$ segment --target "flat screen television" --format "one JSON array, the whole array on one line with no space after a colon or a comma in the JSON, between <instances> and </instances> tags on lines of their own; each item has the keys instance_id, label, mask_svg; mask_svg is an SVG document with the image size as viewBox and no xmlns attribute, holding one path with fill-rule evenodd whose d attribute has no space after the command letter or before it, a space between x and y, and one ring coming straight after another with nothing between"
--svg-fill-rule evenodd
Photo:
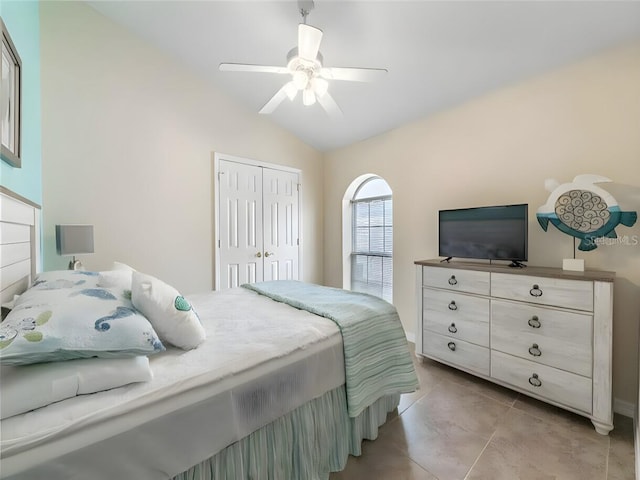
<instances>
[{"instance_id":1,"label":"flat screen television","mask_svg":"<svg viewBox=\"0 0 640 480\"><path fill-rule=\"evenodd\" d=\"M528 204L518 204L516 205L493 206L446 210L439 211L439 256L476 259L501 260L510 260L516 265L522 261L527 261L528 249Z\"/></svg>"}]
</instances>

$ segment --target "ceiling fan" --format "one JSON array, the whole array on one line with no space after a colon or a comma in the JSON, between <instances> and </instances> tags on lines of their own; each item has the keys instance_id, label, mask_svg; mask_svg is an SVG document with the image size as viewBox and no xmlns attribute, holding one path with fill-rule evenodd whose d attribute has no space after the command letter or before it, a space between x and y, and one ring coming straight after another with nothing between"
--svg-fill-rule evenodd
<instances>
[{"instance_id":1,"label":"ceiling fan","mask_svg":"<svg viewBox=\"0 0 640 480\"><path fill-rule=\"evenodd\" d=\"M298 0L299 10L304 20L298 27L298 46L289 51L287 58L287 67L231 63L221 63L218 70L223 71L271 73L290 75L291 79L263 106L259 113L264 114L270 114L288 97L292 102L301 90L303 105L308 106L313 105L317 101L331 117L342 117L342 111L328 92L329 80L365 82L373 81L387 73L387 69L371 68L339 67L323 67L323 58L319 50L323 34L322 30L307 24L306 20L309 13L314 7L314 0Z\"/></svg>"}]
</instances>

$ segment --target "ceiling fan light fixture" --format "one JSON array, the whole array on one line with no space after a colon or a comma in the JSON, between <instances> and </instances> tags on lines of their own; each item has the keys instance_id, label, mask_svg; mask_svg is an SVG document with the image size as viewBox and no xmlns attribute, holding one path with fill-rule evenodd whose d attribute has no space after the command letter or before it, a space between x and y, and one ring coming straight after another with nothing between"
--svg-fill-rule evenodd
<instances>
[{"instance_id":1,"label":"ceiling fan light fixture","mask_svg":"<svg viewBox=\"0 0 640 480\"><path fill-rule=\"evenodd\" d=\"M313 105L316 101L316 96L314 92L314 91L309 88L306 88L303 92L303 103L305 106L309 106Z\"/></svg>"},{"instance_id":2,"label":"ceiling fan light fixture","mask_svg":"<svg viewBox=\"0 0 640 480\"><path fill-rule=\"evenodd\" d=\"M308 84L309 79L307 73L303 70L298 70L292 73L293 77L292 82L298 90L302 90L306 88Z\"/></svg>"},{"instance_id":3,"label":"ceiling fan light fixture","mask_svg":"<svg viewBox=\"0 0 640 480\"><path fill-rule=\"evenodd\" d=\"M328 81L322 78L316 77L311 80L311 85L317 97L322 97L327 92L328 88Z\"/></svg>"},{"instance_id":4,"label":"ceiling fan light fixture","mask_svg":"<svg viewBox=\"0 0 640 480\"><path fill-rule=\"evenodd\" d=\"M297 95L298 91L298 89L292 80L290 82L286 84L284 88L286 94L289 99L289 100L293 101Z\"/></svg>"}]
</instances>

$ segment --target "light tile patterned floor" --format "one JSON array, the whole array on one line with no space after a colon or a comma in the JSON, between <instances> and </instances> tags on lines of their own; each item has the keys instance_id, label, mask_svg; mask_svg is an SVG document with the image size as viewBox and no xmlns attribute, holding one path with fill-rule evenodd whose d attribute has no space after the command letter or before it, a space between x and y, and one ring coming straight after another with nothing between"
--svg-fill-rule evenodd
<instances>
[{"instance_id":1,"label":"light tile patterned floor","mask_svg":"<svg viewBox=\"0 0 640 480\"><path fill-rule=\"evenodd\" d=\"M631 418L615 415L615 429L608 437L597 434L589 420L430 360L415 364L422 386L418 392L403 396L397 414L391 413L376 442L364 441L362 457L350 457L345 471L331 474L330 480L618 480L635 480L633 425Z\"/></svg>"}]
</instances>

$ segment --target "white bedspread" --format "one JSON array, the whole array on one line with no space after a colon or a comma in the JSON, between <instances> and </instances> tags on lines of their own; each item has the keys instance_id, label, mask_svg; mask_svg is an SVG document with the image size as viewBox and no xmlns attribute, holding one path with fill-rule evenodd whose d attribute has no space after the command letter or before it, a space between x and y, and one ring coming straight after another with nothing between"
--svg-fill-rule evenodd
<instances>
[{"instance_id":1,"label":"white bedspread","mask_svg":"<svg viewBox=\"0 0 640 480\"><path fill-rule=\"evenodd\" d=\"M341 338L337 326L331 321L268 299L246 289L235 289L188 297L208 330L213 332L204 344L189 352L173 349L150 358L155 380L65 400L28 413L3 420L0 425L2 478L36 478L59 479L89 478L93 479L130 478L140 480L172 477L283 414L344 383L344 369Z\"/></svg>"}]
</instances>

